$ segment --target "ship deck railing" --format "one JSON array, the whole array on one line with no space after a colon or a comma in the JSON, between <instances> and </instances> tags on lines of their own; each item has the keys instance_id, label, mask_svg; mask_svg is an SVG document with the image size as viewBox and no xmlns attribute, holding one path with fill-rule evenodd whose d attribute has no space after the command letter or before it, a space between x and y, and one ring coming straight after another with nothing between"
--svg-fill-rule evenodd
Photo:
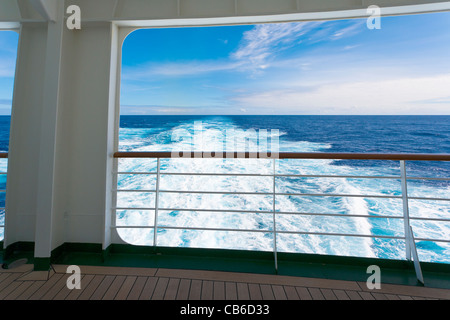
<instances>
[{"instance_id":1,"label":"ship deck railing","mask_svg":"<svg viewBox=\"0 0 450 320\"><path fill-rule=\"evenodd\" d=\"M116 188L115 193L132 192L155 193L154 207L114 207L114 215L119 210L154 210L154 225L113 225L113 229L125 228L129 229L136 228L154 229L153 247L158 245L157 231L175 229L184 230L250 232L261 232L273 234L273 244L274 266L278 269L277 254L277 235L284 234L370 238L395 239L405 241L405 259L413 262L418 282L424 282L416 245L416 241L424 241L449 243L450 239L427 237L415 237L410 221L415 220L439 222L450 222L450 218L436 217L423 217L411 216L409 212L409 200L444 201L450 201L448 197L432 197L408 196L408 180L417 180L450 181L450 177L430 177L408 176L405 163L409 161L450 161L450 154L360 153L309 153L287 152L218 152L164 151L162 152L117 152L113 155L116 160L128 158L151 159L156 160L156 170L148 172L126 172L117 170L118 166L116 161L115 177L122 175L154 175L156 179L155 189L149 190ZM397 216L387 215L380 215L328 213L290 212L279 211L276 207L276 196L344 197L402 199L402 215ZM349 233L278 230L276 220L278 215L293 214L325 217L330 216L336 217L388 219L403 219L403 235L384 235ZM371 194L312 193L277 192L276 181L277 177L308 178L392 179L400 180L401 188L401 194L397 195ZM375 160L398 161L400 166L400 175L386 176L350 175L289 174L276 172L276 161L284 159L303 159L316 160L320 159L339 160ZM272 215L272 230L232 228L216 228L196 226L171 226L160 224L158 220L159 211L231 212L246 213L266 213ZM188 176L192 175L229 176L244 176L273 177L273 187L271 192L239 192L196 190L164 190L159 187L162 175L177 175ZM162 193L195 194L224 194L247 195L262 195L271 196L273 200L273 207L269 210L260 211L248 210L238 210L207 208L168 208L160 206L159 198ZM217 173L173 172L161 171L161 159L174 159L184 159L268 159L273 161L273 170L269 173Z\"/></svg>"}]
</instances>

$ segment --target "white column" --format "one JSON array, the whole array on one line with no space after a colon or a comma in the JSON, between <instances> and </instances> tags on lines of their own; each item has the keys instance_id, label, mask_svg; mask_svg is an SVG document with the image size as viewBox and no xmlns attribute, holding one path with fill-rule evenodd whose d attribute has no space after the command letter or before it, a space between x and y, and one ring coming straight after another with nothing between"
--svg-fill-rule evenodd
<instances>
[{"instance_id":1,"label":"white column","mask_svg":"<svg viewBox=\"0 0 450 320\"><path fill-rule=\"evenodd\" d=\"M35 253L35 258L49 258L51 253L52 247L54 204L55 165L57 125L59 102L62 51L64 20L62 2L58 2L58 8L56 16L56 22L48 22L47 45L43 83L42 113L40 119L35 119L41 123L41 130L39 138L40 151L37 156L38 166L38 182L36 212Z\"/></svg>"},{"instance_id":2,"label":"white column","mask_svg":"<svg viewBox=\"0 0 450 320\"><path fill-rule=\"evenodd\" d=\"M117 169L114 164L116 164L112 156L117 149L118 144L119 116L119 112L120 110L118 101L120 101L120 77L121 53L119 49L120 45L119 34L118 28L115 24L111 24L111 47L109 76L109 90L107 114L106 150L106 163L105 200L104 229L102 248L104 250L108 248L112 241L111 226L115 224L114 218L112 214L113 201L115 200L114 196L113 189L117 183L117 176L113 172Z\"/></svg>"},{"instance_id":3,"label":"white column","mask_svg":"<svg viewBox=\"0 0 450 320\"><path fill-rule=\"evenodd\" d=\"M40 134L40 121L41 117L43 84L41 80L44 73L47 36L47 28L44 24L39 26L26 24L21 26L18 51L11 118L10 141L8 155L8 171L6 201L5 241L3 246L7 247L19 241L33 242L35 231L36 207L39 165L37 160L40 150L40 144L37 138Z\"/></svg>"}]
</instances>

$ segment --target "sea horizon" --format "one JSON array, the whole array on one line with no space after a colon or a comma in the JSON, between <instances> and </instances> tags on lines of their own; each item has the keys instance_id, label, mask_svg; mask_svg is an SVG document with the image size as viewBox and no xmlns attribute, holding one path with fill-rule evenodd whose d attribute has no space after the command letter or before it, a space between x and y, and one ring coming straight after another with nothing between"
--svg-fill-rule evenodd
<instances>
[{"instance_id":1,"label":"sea horizon","mask_svg":"<svg viewBox=\"0 0 450 320\"><path fill-rule=\"evenodd\" d=\"M277 230L286 232L277 236L277 249L281 252L296 252L400 259L404 257L404 243L396 238L404 232L403 222L398 217L403 216L400 179L333 178L333 176L400 176L399 161L351 160L276 160L276 174L312 175L324 176L328 178L277 177L277 191L287 195L276 197L276 209L285 213L277 215ZM271 139L276 138L282 152L371 152L450 153L450 122L447 117L397 116L274 116L224 115L128 116L122 115L119 136L119 151L168 151L201 150L215 144L228 133L239 148L246 147L249 152L258 148L258 139L247 134L248 130L269 132ZM169 246L220 248L271 251L272 247L272 214L272 196L251 195L250 193L271 193L274 178L268 177L193 176L163 175L167 172L263 174L270 175L273 169L271 163L260 159L161 159L161 190L176 190L193 191L197 190L220 191L225 193L209 195L167 193L160 196L160 208L178 208L171 210L159 210L158 219L161 225L172 227L185 226L187 230L164 228L158 231L158 245ZM116 223L122 227L117 230L124 241L137 245L152 245L154 238L153 229L126 229L127 225L153 225L154 211L138 209L155 206L154 195L143 192L118 192L117 207L137 209L118 210ZM412 180L408 186L409 196L448 197L450 190L450 180L416 181ZM407 165L408 175L420 177L450 178L450 166L446 163L409 161ZM411 217L449 218L450 208L447 202L437 203L415 200L410 202ZM417 246L422 261L450 262L450 246L445 242L418 241ZM450 233L450 224L415 220L411 222L418 237L436 236L443 239ZM118 178L118 189L153 189L156 183L153 176L123 174ZM118 172L156 172L156 161L152 159L120 159ZM357 197L323 197L288 195L292 194L353 194L387 196L387 198ZM292 234L291 232L346 233L371 235L375 238ZM240 228L260 230L256 233L188 230L195 227L225 229ZM379 215L393 218L378 219ZM244 192L248 195L239 195L234 192ZM195 145L196 139L204 144ZM360 217L341 217L355 215Z\"/></svg>"},{"instance_id":2,"label":"sea horizon","mask_svg":"<svg viewBox=\"0 0 450 320\"><path fill-rule=\"evenodd\" d=\"M207 191L224 192L210 195L166 193L160 195L159 225L168 227L158 230L158 245L177 247L198 247L271 251L273 243L273 196L273 169L280 175L289 174L294 177L277 177L276 190L285 195L276 197L277 218L277 238L277 250L281 252L311 253L393 259L404 259L405 243L397 238L403 234L401 187L399 179L361 179L361 177L400 177L399 161L353 160L277 160L274 168L270 160L252 159L161 159L161 190ZM228 133L238 146L258 150L260 140L248 135L249 131L268 132L270 139L279 143L279 150L284 152L431 153L450 153L450 116L378 115L190 115L120 115L119 151L174 151L193 150L195 139L201 137L202 147L217 145L218 138ZM153 230L144 228L153 224L156 211L140 208L150 208L155 205L155 193L138 191L154 189L155 183L154 176L142 174L118 174L117 186L118 190L131 189L135 192L118 192L116 207L123 209L115 211L119 234L125 242L136 245L152 245L154 240ZM425 161L406 161L408 176L438 178L437 180L408 180L408 192L410 197L448 198L450 191L450 166L448 162ZM431 237L446 240L450 231L450 202L445 201L410 200L411 224L417 238ZM450 246L449 242L421 241L416 243L421 261L450 263ZM118 172L156 172L156 161L152 159L119 159ZM10 116L0 116L0 149L8 151ZM365 237L333 236L295 234L297 232L360 234ZM225 229L242 228L258 232L202 231L189 228ZM164 175L169 172L214 174L207 176ZM298 196L298 194L341 194L345 197ZM0 188L6 188L6 175L1 175ZM351 195L376 195L384 198L344 196ZM224 176L224 174L237 173L245 176ZM4 219L4 210L0 214L0 224ZM1 197L0 206L4 206L5 198ZM135 230L125 226L142 226ZM423 218L439 219L424 222ZM188 135L175 134L181 130ZM352 176L359 178L339 178Z\"/></svg>"}]
</instances>

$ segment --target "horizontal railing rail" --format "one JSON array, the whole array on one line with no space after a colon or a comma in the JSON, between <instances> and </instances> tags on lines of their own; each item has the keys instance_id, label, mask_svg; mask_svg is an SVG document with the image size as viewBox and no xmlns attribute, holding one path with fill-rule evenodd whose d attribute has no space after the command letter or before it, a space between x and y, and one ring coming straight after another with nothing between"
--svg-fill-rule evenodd
<instances>
[{"instance_id":1,"label":"horizontal railing rail","mask_svg":"<svg viewBox=\"0 0 450 320\"><path fill-rule=\"evenodd\" d=\"M405 161L450 161L450 154L412 154L400 153L396 154L344 153L293 153L227 152L181 152L114 152L114 159L134 158L157 159L156 171L139 172L115 171L115 175L152 175L156 177L155 188L147 189L127 189L115 188L113 192L120 193L132 192L149 193L155 193L155 205L150 207L118 206L114 205L114 212L121 210L149 210L155 212L153 225L115 225L111 228L137 228L154 229L153 245L157 246L157 230L195 230L269 233L273 234L273 248L275 260L275 266L277 270L277 234L288 234L330 236L372 238L404 240L406 245L406 260L413 260L418 280L423 282L415 241L426 241L450 243L450 239L414 237L410 222L412 220L442 222L450 222L450 218L432 217L416 217L409 214L409 200L443 201L450 201L450 198L409 196L407 190L407 181L412 180L450 181L450 177L407 177L406 172ZM361 198L397 199L402 200L403 215L394 216L388 215L375 215L278 211L276 207L276 200L278 196ZM322 232L281 230L277 229L276 216L288 214L293 215L356 218L385 219L400 219L404 221L404 231L402 235L389 235L331 232ZM400 175L386 176L296 174L277 173L275 169L275 161L284 159L376 160L400 161ZM356 194L334 193L307 193L281 192L276 190L276 179L285 177L290 178L331 178L354 179L388 179L401 181L401 194ZM237 213L250 213L271 214L273 219L271 228L261 229L230 228L164 225L158 222L158 212L177 211ZM176 208L164 207L159 205L159 196L164 193L228 195L249 195L272 196L273 210L251 210L204 208ZM160 184L162 176L229 176L252 177L273 177L272 190L263 192L220 191L202 190L183 190L161 189ZM189 158L269 159L273 160L273 171L269 173L257 173L171 172L161 171L160 159Z\"/></svg>"},{"instance_id":2,"label":"horizontal railing rail","mask_svg":"<svg viewBox=\"0 0 450 320\"><path fill-rule=\"evenodd\" d=\"M425 154L403 153L322 153L316 152L312 153L294 152L237 152L239 151L231 152L201 151L197 152L193 151L166 151L156 152L152 151L132 152L119 152L114 153L113 157L116 158L199 158L257 158L262 159L266 158L289 159L319 159L342 160L346 159L351 160L389 160L398 161L402 160L423 161L450 161L450 154Z\"/></svg>"}]
</instances>

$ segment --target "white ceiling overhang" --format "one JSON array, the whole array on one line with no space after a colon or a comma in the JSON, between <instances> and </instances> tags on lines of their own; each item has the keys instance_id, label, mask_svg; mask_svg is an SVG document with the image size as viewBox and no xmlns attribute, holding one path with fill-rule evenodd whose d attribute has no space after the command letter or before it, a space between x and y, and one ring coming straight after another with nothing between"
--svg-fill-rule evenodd
<instances>
[{"instance_id":1,"label":"white ceiling overhang","mask_svg":"<svg viewBox=\"0 0 450 320\"><path fill-rule=\"evenodd\" d=\"M50 21L54 22L56 21L57 9L57 0L29 0L29 1L32 6L46 21Z\"/></svg>"},{"instance_id":2,"label":"white ceiling overhang","mask_svg":"<svg viewBox=\"0 0 450 320\"><path fill-rule=\"evenodd\" d=\"M316 20L355 18L368 16L367 8L372 5L380 6L382 15L397 15L444 11L450 11L450 1L428 0L296 0L0 0L0 29L5 26L23 23L41 23L55 21L58 11L63 9L57 6L63 4L65 8L71 5L79 5L81 12L81 21L85 24L91 24L109 22L114 22L121 26L142 27L220 24L232 24Z\"/></svg>"}]
</instances>

